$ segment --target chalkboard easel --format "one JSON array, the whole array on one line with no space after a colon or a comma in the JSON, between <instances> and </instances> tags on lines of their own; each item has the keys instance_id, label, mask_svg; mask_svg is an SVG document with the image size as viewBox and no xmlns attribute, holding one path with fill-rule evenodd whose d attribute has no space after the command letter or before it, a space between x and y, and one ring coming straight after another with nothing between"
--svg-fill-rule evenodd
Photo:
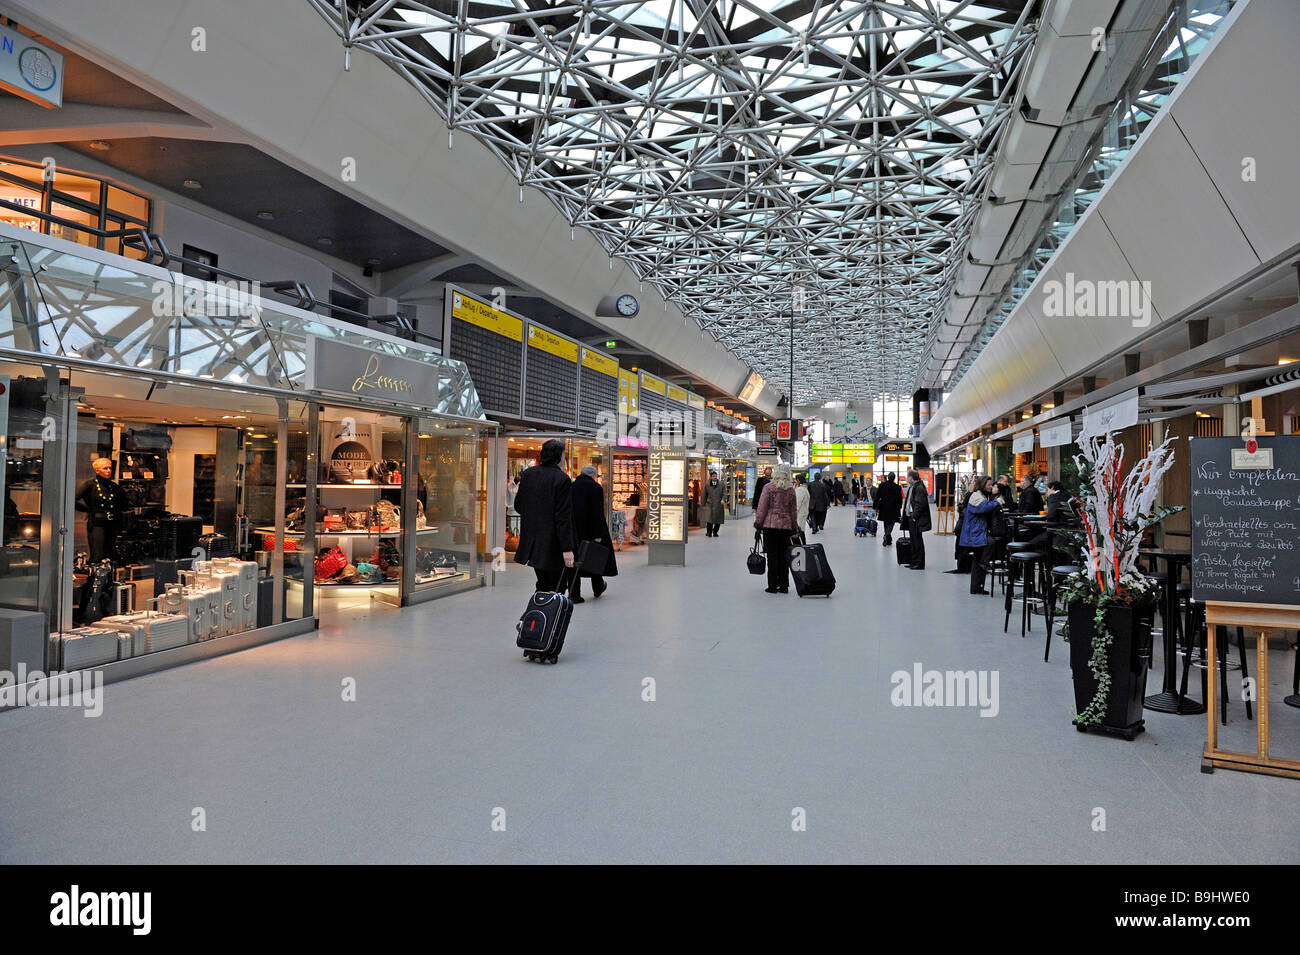
<instances>
[{"instance_id":1,"label":"chalkboard easel","mask_svg":"<svg viewBox=\"0 0 1300 955\"><path fill-rule=\"evenodd\" d=\"M1202 757L1201 768L1202 773L1213 773L1217 767L1300 779L1300 760L1285 759L1271 756L1269 750L1269 708L1268 693L1269 681L1268 636L1271 629L1300 629L1300 607L1283 605L1206 602L1208 692L1207 696L1208 737ZM1216 632L1220 625L1254 628L1257 638L1256 699L1257 750L1255 754L1241 753L1220 749L1218 741L1217 707L1212 702L1218 699L1218 670L1214 663L1217 659Z\"/></svg>"}]
</instances>

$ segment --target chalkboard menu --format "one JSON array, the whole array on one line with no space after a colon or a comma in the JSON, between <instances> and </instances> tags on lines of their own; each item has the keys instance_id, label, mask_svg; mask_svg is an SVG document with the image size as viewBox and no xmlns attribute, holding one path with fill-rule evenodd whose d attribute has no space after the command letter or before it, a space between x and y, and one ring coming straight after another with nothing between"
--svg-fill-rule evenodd
<instances>
[{"instance_id":1,"label":"chalkboard menu","mask_svg":"<svg viewBox=\"0 0 1300 955\"><path fill-rule=\"evenodd\" d=\"M1293 605L1300 604L1300 436L1258 437L1259 452L1252 456L1245 455L1242 438L1193 438L1191 444L1192 597L1199 601Z\"/></svg>"},{"instance_id":2,"label":"chalkboard menu","mask_svg":"<svg viewBox=\"0 0 1300 955\"><path fill-rule=\"evenodd\" d=\"M581 354L579 427L595 430L601 428L600 413L616 414L619 409L619 365L616 359L584 347Z\"/></svg>"},{"instance_id":3,"label":"chalkboard menu","mask_svg":"<svg viewBox=\"0 0 1300 955\"><path fill-rule=\"evenodd\" d=\"M531 322L528 327L528 341L524 416L542 421L573 426L576 422L577 408L578 360L579 346L574 342Z\"/></svg>"},{"instance_id":4,"label":"chalkboard menu","mask_svg":"<svg viewBox=\"0 0 1300 955\"><path fill-rule=\"evenodd\" d=\"M484 409L490 413L518 416L521 411L521 390L523 351L523 321L513 314L500 310L461 291L450 288L444 351L448 357L464 362L468 369Z\"/></svg>"}]
</instances>

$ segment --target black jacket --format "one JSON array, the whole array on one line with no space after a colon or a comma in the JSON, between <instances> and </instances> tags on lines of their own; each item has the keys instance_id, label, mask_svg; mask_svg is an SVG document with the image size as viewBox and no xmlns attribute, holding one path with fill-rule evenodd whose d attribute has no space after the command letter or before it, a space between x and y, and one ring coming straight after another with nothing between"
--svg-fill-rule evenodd
<instances>
[{"instance_id":1,"label":"black jacket","mask_svg":"<svg viewBox=\"0 0 1300 955\"><path fill-rule=\"evenodd\" d=\"M1047 510L1047 522L1071 522L1074 518L1074 514L1070 504L1070 497L1066 491L1049 493L1046 504Z\"/></svg>"},{"instance_id":2,"label":"black jacket","mask_svg":"<svg viewBox=\"0 0 1300 955\"><path fill-rule=\"evenodd\" d=\"M808 489L810 497L809 509L813 512L822 512L828 510L829 504L829 496L825 484L820 480L811 480L808 485Z\"/></svg>"},{"instance_id":3,"label":"black jacket","mask_svg":"<svg viewBox=\"0 0 1300 955\"><path fill-rule=\"evenodd\" d=\"M756 511L761 498L762 490L771 479L765 476L761 476L757 478L751 503L752 508Z\"/></svg>"},{"instance_id":4,"label":"black jacket","mask_svg":"<svg viewBox=\"0 0 1300 955\"><path fill-rule=\"evenodd\" d=\"M88 526L117 526L121 524L123 512L131 506L120 486L113 481L96 476L82 485L77 491L76 500L76 510L88 513Z\"/></svg>"},{"instance_id":5,"label":"black jacket","mask_svg":"<svg viewBox=\"0 0 1300 955\"><path fill-rule=\"evenodd\" d=\"M515 500L515 509L521 515L519 544L515 556L515 562L546 570L558 569L564 567L563 552L575 550L571 492L572 481L562 469L553 465L538 465L527 469L522 475Z\"/></svg>"},{"instance_id":6,"label":"black jacket","mask_svg":"<svg viewBox=\"0 0 1300 955\"><path fill-rule=\"evenodd\" d=\"M877 487L875 498L875 506L881 521L889 523L898 523L901 514L902 504L902 490L896 482L887 480Z\"/></svg>"},{"instance_id":7,"label":"black jacket","mask_svg":"<svg viewBox=\"0 0 1300 955\"><path fill-rule=\"evenodd\" d=\"M1043 510L1044 504L1042 495L1033 484L1020 492L1018 508L1021 513L1036 514Z\"/></svg>"},{"instance_id":8,"label":"black jacket","mask_svg":"<svg viewBox=\"0 0 1300 955\"><path fill-rule=\"evenodd\" d=\"M606 577L617 575L613 546L605 517L604 490L591 476L581 475L571 484L571 496L574 533L576 541L595 541L607 549L609 555L603 570L595 575ZM590 577L594 574L584 571L580 575Z\"/></svg>"},{"instance_id":9,"label":"black jacket","mask_svg":"<svg viewBox=\"0 0 1300 955\"><path fill-rule=\"evenodd\" d=\"M932 525L927 488L923 481L910 482L905 501L905 509L909 518L909 528L917 532L931 531Z\"/></svg>"}]
</instances>

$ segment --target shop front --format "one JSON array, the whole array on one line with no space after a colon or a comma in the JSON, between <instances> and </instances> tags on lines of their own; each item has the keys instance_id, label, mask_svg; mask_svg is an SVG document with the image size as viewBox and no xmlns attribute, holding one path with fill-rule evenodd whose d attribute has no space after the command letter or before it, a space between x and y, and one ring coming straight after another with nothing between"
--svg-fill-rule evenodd
<instances>
[{"instance_id":1,"label":"shop front","mask_svg":"<svg viewBox=\"0 0 1300 955\"><path fill-rule=\"evenodd\" d=\"M2 224L0 248L11 264L0 278L0 431L6 447L4 547L0 571L0 625L9 631L0 669L30 674L98 667L110 681L310 630L336 609L411 604L482 583L486 542L487 423L465 368L426 349L242 292Z\"/></svg>"},{"instance_id":2,"label":"shop front","mask_svg":"<svg viewBox=\"0 0 1300 955\"><path fill-rule=\"evenodd\" d=\"M612 487L611 451L609 445L587 436L571 433L526 432L509 432L495 440L498 447L498 458L505 467L504 481L505 497L503 508L505 527L504 549L509 554L517 550L520 526L520 516L514 508L514 498L523 472L539 463L542 446L547 440L558 439L565 442L565 456L562 463L570 477L574 479L588 466L596 468L596 481L601 484L605 494L607 523L610 518L610 506Z\"/></svg>"}]
</instances>

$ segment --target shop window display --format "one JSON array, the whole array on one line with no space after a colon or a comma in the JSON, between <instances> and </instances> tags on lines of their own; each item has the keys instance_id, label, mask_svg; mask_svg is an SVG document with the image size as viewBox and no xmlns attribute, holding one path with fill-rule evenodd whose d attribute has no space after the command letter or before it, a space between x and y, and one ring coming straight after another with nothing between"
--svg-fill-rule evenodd
<instances>
[{"instance_id":1,"label":"shop window display","mask_svg":"<svg viewBox=\"0 0 1300 955\"><path fill-rule=\"evenodd\" d=\"M3 548L0 554L0 607L23 611L40 610L39 585L41 566L42 483L44 464L45 380L24 375L22 370L14 366L0 366L5 370L0 375L0 434L4 437L6 453L5 465L2 477L4 491Z\"/></svg>"},{"instance_id":2,"label":"shop window display","mask_svg":"<svg viewBox=\"0 0 1300 955\"><path fill-rule=\"evenodd\" d=\"M306 448L305 405L210 389L169 385L164 394L144 400L153 389L116 376L73 372L69 382L75 398L73 574L66 622L50 639L47 666L64 670L103 664L240 633L303 616L302 569L306 554L290 546L268 549L251 532L254 517L269 517L272 543L285 521L273 519L278 454L301 462ZM258 470L251 485L248 464L256 455ZM299 591L290 599L290 584L297 581Z\"/></svg>"},{"instance_id":3,"label":"shop window display","mask_svg":"<svg viewBox=\"0 0 1300 955\"><path fill-rule=\"evenodd\" d=\"M414 587L421 591L477 576L479 555L484 545L480 544L481 506L477 477L482 465L477 433L469 428L442 424L426 419L418 422L417 444L418 464L416 498Z\"/></svg>"}]
</instances>

